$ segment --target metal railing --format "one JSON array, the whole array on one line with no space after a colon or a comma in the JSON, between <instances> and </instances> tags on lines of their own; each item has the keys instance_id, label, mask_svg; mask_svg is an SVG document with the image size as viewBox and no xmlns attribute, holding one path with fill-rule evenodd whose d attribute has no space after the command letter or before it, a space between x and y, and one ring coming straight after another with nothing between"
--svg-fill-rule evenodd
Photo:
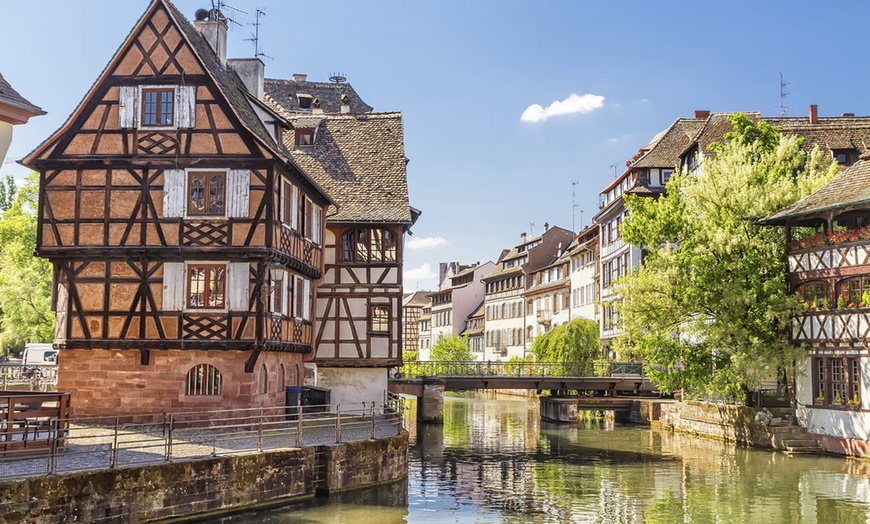
<instances>
[{"instance_id":1,"label":"metal railing","mask_svg":"<svg viewBox=\"0 0 870 524\"><path fill-rule=\"evenodd\" d=\"M511 362L475 361L413 361L404 363L401 369L401 378L415 378L425 376L520 376L553 377L610 376L630 375L635 376L645 376L642 363L632 362Z\"/></svg>"},{"instance_id":2,"label":"metal railing","mask_svg":"<svg viewBox=\"0 0 870 524\"><path fill-rule=\"evenodd\" d=\"M290 448L298 448L385 437L401 433L403 429L404 403L398 395L387 395L383 403L371 402L317 406L298 406L178 413L149 414L112 417L76 417L49 421L36 431L55 432L55 445L36 456L31 452L9 452L0 461L0 479L11 479L31 476L181 461Z\"/></svg>"},{"instance_id":3,"label":"metal railing","mask_svg":"<svg viewBox=\"0 0 870 524\"><path fill-rule=\"evenodd\" d=\"M57 365L42 365L24 366L20 363L13 363L5 362L0 364L0 389L5 390L14 389L19 390L42 391L51 391L56 390L57 378Z\"/></svg>"}]
</instances>

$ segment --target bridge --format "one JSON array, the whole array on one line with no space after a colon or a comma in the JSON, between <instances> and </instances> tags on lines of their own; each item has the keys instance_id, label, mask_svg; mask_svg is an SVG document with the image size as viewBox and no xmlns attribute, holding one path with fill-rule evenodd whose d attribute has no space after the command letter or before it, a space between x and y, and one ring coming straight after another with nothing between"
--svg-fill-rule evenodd
<instances>
[{"instance_id":1,"label":"bridge","mask_svg":"<svg viewBox=\"0 0 870 524\"><path fill-rule=\"evenodd\" d=\"M522 362L430 362L417 361L407 363L402 367L401 376L389 380L389 392L416 396L418 400L418 419L435 423L443 420L443 392L485 389L524 389L560 391L587 391L591 396L575 398L577 409L602 410L627 410L632 399L623 397L650 396L658 390L645 374L641 363L608 363L592 368L587 363Z\"/></svg>"}]
</instances>

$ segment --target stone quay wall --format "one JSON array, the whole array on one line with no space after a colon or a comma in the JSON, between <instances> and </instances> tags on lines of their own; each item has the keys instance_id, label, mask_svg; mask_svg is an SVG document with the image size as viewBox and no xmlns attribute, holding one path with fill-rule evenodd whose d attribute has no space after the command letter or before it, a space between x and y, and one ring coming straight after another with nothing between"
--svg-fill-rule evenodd
<instances>
[{"instance_id":1,"label":"stone quay wall","mask_svg":"<svg viewBox=\"0 0 870 524\"><path fill-rule=\"evenodd\" d=\"M0 523L20 523L48 524L73 522L102 523L133 523L157 520L179 521L282 504L312 497L317 493L339 492L390 483L407 477L409 435L405 432L394 437L306 448L279 450L210 459L59 475L50 475L0 483Z\"/></svg>"}]
</instances>

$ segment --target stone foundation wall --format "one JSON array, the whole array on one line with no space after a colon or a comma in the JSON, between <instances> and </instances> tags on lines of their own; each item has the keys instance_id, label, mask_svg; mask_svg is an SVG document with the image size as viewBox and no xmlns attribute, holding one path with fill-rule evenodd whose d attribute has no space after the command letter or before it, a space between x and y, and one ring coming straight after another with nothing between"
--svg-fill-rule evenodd
<instances>
[{"instance_id":1,"label":"stone foundation wall","mask_svg":"<svg viewBox=\"0 0 870 524\"><path fill-rule=\"evenodd\" d=\"M222 410L281 406L285 405L285 394L280 382L280 365L284 367L284 386L297 386L301 384L303 373L302 354L266 352L261 353L252 373L245 373L245 363L250 356L250 352L212 350L208 351L190 350L151 351L148 365L141 365L139 352L132 350L61 350L58 366L58 391L71 392L71 408L73 416L94 416L170 412ZM186 396L186 374L196 364L209 364L217 368L222 376L222 394L218 396ZM267 371L266 394L259 394L259 377L264 363Z\"/></svg>"},{"instance_id":2,"label":"stone foundation wall","mask_svg":"<svg viewBox=\"0 0 870 524\"><path fill-rule=\"evenodd\" d=\"M0 524L25 522L37 524L76 522L102 523L141 522L197 515L203 516L282 503L313 496L317 488L329 492L339 492L393 482L407 477L408 433L394 437L313 448L286 450L194 461L63 475L53 475L0 483Z\"/></svg>"}]
</instances>

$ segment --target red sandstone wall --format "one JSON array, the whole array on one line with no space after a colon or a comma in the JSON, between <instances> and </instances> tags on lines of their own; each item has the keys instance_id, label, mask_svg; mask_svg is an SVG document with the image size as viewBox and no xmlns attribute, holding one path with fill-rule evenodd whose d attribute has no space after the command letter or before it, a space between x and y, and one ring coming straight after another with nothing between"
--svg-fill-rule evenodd
<instances>
[{"instance_id":1,"label":"red sandstone wall","mask_svg":"<svg viewBox=\"0 0 870 524\"><path fill-rule=\"evenodd\" d=\"M62 350L59 358L58 390L71 392L71 408L73 416L118 415L169 412L219 410L283 406L285 402L284 390L279 390L278 376L280 363L284 365L286 386L300 386L301 378L297 380L296 365L303 372L302 354L261 352L253 373L244 373L245 362L251 353L245 352L212 350L208 351L182 350L151 351L149 365L140 365L140 352L132 350ZM222 396L186 396L186 377L188 370L198 364L211 364L221 372L223 381ZM259 374L263 363L267 369L267 393L259 394Z\"/></svg>"}]
</instances>

